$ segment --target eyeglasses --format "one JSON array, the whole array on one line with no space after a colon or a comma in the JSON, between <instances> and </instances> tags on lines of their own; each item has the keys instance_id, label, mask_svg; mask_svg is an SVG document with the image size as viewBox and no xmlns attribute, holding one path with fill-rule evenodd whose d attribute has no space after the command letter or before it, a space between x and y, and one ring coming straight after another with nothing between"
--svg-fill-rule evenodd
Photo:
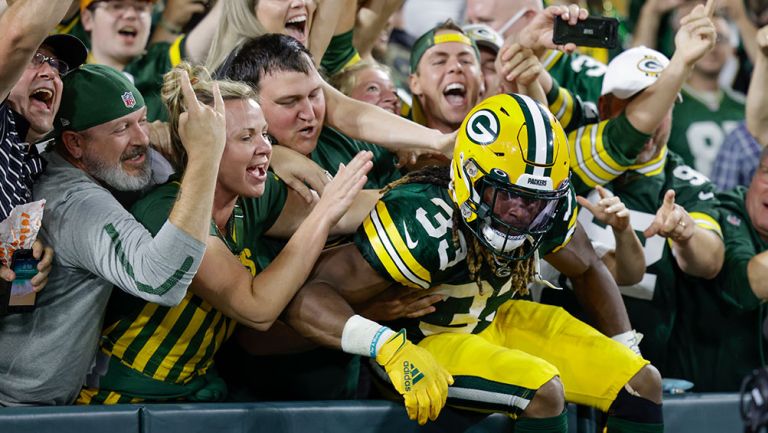
<instances>
[{"instance_id":1,"label":"eyeglasses","mask_svg":"<svg viewBox=\"0 0 768 433\"><path fill-rule=\"evenodd\" d=\"M70 69L69 65L65 62L56 58L47 56L39 52L36 52L30 61L30 67L38 67L44 63L48 63L52 68L58 72L59 76L64 76Z\"/></svg>"},{"instance_id":2,"label":"eyeglasses","mask_svg":"<svg viewBox=\"0 0 768 433\"><path fill-rule=\"evenodd\" d=\"M153 3L148 1L108 1L98 1L91 4L93 8L103 5L105 10L112 15L122 15L132 8L137 14L149 14L153 8Z\"/></svg>"}]
</instances>

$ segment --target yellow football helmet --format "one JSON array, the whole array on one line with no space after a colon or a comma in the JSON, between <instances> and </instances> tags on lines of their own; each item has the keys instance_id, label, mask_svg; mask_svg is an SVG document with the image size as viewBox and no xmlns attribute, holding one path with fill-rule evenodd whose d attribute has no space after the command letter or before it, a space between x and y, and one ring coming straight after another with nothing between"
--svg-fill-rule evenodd
<instances>
[{"instance_id":1,"label":"yellow football helmet","mask_svg":"<svg viewBox=\"0 0 768 433\"><path fill-rule=\"evenodd\" d=\"M566 136L559 122L546 108L527 96L515 94L502 94L488 98L473 108L464 120L458 133L451 166L451 193L465 223L477 238L498 257L511 260L518 260L530 257L539 245L543 236L551 227L558 210L566 203L569 191L569 156ZM523 250L515 251L524 244Z\"/></svg>"}]
</instances>

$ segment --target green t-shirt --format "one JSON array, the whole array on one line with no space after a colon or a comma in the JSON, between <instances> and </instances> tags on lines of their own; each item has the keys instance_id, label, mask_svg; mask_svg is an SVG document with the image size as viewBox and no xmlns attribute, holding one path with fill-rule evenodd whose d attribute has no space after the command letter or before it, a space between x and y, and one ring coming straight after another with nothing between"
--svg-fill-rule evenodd
<instances>
[{"instance_id":1,"label":"green t-shirt","mask_svg":"<svg viewBox=\"0 0 768 433\"><path fill-rule=\"evenodd\" d=\"M667 190L672 189L676 192L675 202L685 208L700 226L720 233L716 208L718 201L715 196L715 186L702 175L684 164L678 156L670 151L662 171L648 176L631 170L605 185L606 189L619 196L630 212L630 222L643 246L646 262L646 271L641 281L631 286L619 286L633 327L645 336L640 345L643 355L665 374L667 348L676 322L678 302L681 302L677 289L686 279L673 256L669 242L661 236L644 237L643 232L652 222ZM615 250L615 238L611 227L595 220L590 211L582 210L579 215L579 221L598 250L606 249ZM582 315L571 292L545 290L542 301L564 306L578 315ZM587 197L594 203L600 198L597 192L592 190ZM559 285L566 284L565 278L561 276Z\"/></svg>"},{"instance_id":2,"label":"green t-shirt","mask_svg":"<svg viewBox=\"0 0 768 433\"><path fill-rule=\"evenodd\" d=\"M481 295L476 283L469 278L469 270L466 258L468 239L458 232L458 245L454 243L452 216L455 208L446 188L432 184L412 183L397 186L382 197L355 235L355 244L367 262L384 278L415 288L441 286L437 291L447 297L436 305L436 311L415 320L401 320L395 326L407 328L408 336L416 341L428 335L441 332L479 333L490 324L498 307L512 297L510 278L497 276L485 264L481 270L485 289ZM541 256L568 243L575 227L575 203L571 202L557 212L555 225L545 236L539 250ZM568 201L575 200L572 194Z\"/></svg>"},{"instance_id":3,"label":"green t-shirt","mask_svg":"<svg viewBox=\"0 0 768 433\"><path fill-rule=\"evenodd\" d=\"M745 103L744 98L729 91L719 91L719 100L708 103L704 97L697 95L695 91L685 86L682 91L683 101L675 105L673 113L673 120L668 145L669 149L681 156L686 163L705 175L709 176L718 153L726 136L745 118Z\"/></svg>"},{"instance_id":4,"label":"green t-shirt","mask_svg":"<svg viewBox=\"0 0 768 433\"><path fill-rule=\"evenodd\" d=\"M162 399L164 390L162 383L185 385L206 374L213 363L213 356L234 330L236 322L225 316L201 298L189 292L177 307L164 307L115 291L110 300L105 320L105 326L99 349L131 370L136 379L131 381L123 370L120 377L111 377L109 372L101 380L102 387L109 389L110 383L117 384L112 390L128 396L149 399ZM224 241L230 250L253 275L265 268L273 258L270 250L261 248L261 237L275 222L285 203L287 191L286 186L275 175L269 175L264 194L258 198L240 198ZM166 221L175 202L179 186L178 182L171 182L155 189L133 206L132 213L154 235ZM220 236L212 222L210 235ZM167 387L169 393L178 392L177 387Z\"/></svg>"},{"instance_id":5,"label":"green t-shirt","mask_svg":"<svg viewBox=\"0 0 768 433\"><path fill-rule=\"evenodd\" d=\"M731 191L718 194L720 204L718 210L725 243L725 260L721 271L714 280L697 279L690 284L680 287L680 298L686 301L680 303L679 318L670 347L671 374L694 382L696 392L733 392L739 390L742 379L753 370L765 364L765 343L762 336L762 325L765 315L765 304L752 293L747 274L747 266L750 259L768 248L768 242L762 239L753 227L745 206L746 187L739 187Z\"/></svg>"},{"instance_id":6,"label":"green t-shirt","mask_svg":"<svg viewBox=\"0 0 768 433\"><path fill-rule=\"evenodd\" d=\"M362 141L353 139L330 127L326 126L321 131L316 149L310 155L311 159L334 176L337 172L340 163L347 164L361 151L367 150L373 152L373 167L368 174L368 180L364 187L368 189L380 189L403 176L395 166L397 159L395 155L380 146Z\"/></svg>"}]
</instances>

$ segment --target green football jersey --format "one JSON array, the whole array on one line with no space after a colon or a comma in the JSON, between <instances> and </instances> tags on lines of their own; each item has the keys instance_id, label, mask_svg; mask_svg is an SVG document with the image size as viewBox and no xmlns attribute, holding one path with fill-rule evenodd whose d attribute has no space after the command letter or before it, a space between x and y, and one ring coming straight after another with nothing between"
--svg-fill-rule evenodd
<instances>
[{"instance_id":1,"label":"green football jersey","mask_svg":"<svg viewBox=\"0 0 768 433\"><path fill-rule=\"evenodd\" d=\"M168 112L161 98L161 91L163 83L163 76L182 61L185 47L186 36L182 35L172 43L161 42L151 45L143 55L125 67L124 72L131 75L137 89L141 92L147 106L147 117L150 122L157 120L168 121Z\"/></svg>"},{"instance_id":2,"label":"green football jersey","mask_svg":"<svg viewBox=\"0 0 768 433\"><path fill-rule=\"evenodd\" d=\"M576 53L568 54L555 50L550 50L541 63L558 83L580 97L583 100L592 104L596 104L600 96L604 76L607 69L606 65L588 56Z\"/></svg>"},{"instance_id":3,"label":"green football jersey","mask_svg":"<svg viewBox=\"0 0 768 433\"><path fill-rule=\"evenodd\" d=\"M675 202L687 210L699 226L720 233L715 207L718 202L715 196L715 186L704 176L684 164L678 156L669 151L663 170L654 174L646 174L630 171L604 186L612 193L619 196L630 212L630 222L643 246L646 263L646 271L641 281L631 286L619 286L633 327L645 336L640 345L643 355L665 374L666 352L676 320L679 295L677 289L686 278L672 255L671 246L665 238L657 235L646 239L642 232L651 224L667 190L672 189L676 192ZM578 218L597 250L615 250L615 239L611 227L598 222L588 210L582 209ZM582 316L571 291L559 291L545 290L542 295L542 301L564 306L577 316ZM587 197L593 204L599 200L599 195L593 190ZM559 282L561 286L566 285L565 278L561 276Z\"/></svg>"},{"instance_id":4,"label":"green football jersey","mask_svg":"<svg viewBox=\"0 0 768 433\"><path fill-rule=\"evenodd\" d=\"M478 333L490 324L498 307L512 297L510 276L496 276L485 264L481 270L484 289L481 293L476 283L469 278L469 270L466 259L468 240L459 231L457 244L453 239L453 219L454 205L446 188L430 184L412 183L397 186L382 197L355 235L355 244L368 263L384 278L415 288L441 287L436 291L446 296L444 300L436 304L436 311L418 319L400 321L395 326L407 328L409 337L416 341L431 334L445 332ZM561 207L555 217L555 224L545 236L539 251L542 256L568 243L575 229L575 196L570 194L567 205Z\"/></svg>"},{"instance_id":5,"label":"green football jersey","mask_svg":"<svg viewBox=\"0 0 768 433\"><path fill-rule=\"evenodd\" d=\"M686 301L679 303L679 319L673 335L673 342L670 346L670 374L693 381L696 392L734 392L739 390L742 379L754 369L763 366L766 358L765 343L762 334L762 326L765 315L765 305L752 291L747 275L747 264L753 256L768 249L768 242L761 238L752 225L744 203L746 188L740 187L734 190L719 194L719 221L723 231L726 251L723 268L714 280L697 279L686 285L680 286L680 297Z\"/></svg>"},{"instance_id":6,"label":"green football jersey","mask_svg":"<svg viewBox=\"0 0 768 433\"><path fill-rule=\"evenodd\" d=\"M395 166L397 159L395 155L382 147L371 143L353 139L330 127L326 126L321 131L316 149L310 155L311 159L334 176L337 172L340 163L347 164L361 151L365 150L373 152L373 167L368 174L368 180L364 187L368 189L379 189L398 179L402 176L399 170Z\"/></svg>"},{"instance_id":7,"label":"green football jersey","mask_svg":"<svg viewBox=\"0 0 768 433\"><path fill-rule=\"evenodd\" d=\"M225 316L201 298L189 291L180 304L174 307L164 307L115 291L110 299L100 346L101 351L117 359L137 377L136 382L120 377L124 389L113 390L126 395L142 398L162 398L155 393L162 392L161 382L183 385L207 373L213 362L213 356L234 330L236 322ZM271 250L261 248L261 237L275 222L285 203L288 188L275 175L269 175L264 194L258 198L240 198L223 241L230 250L253 275L265 268L272 259ZM154 235L165 222L176 200L179 184L173 181L155 189L133 206L132 213ZM145 394L148 378L154 379L152 394ZM222 237L212 222L210 235ZM102 384L111 382L109 370Z\"/></svg>"},{"instance_id":8,"label":"green football jersey","mask_svg":"<svg viewBox=\"0 0 768 433\"><path fill-rule=\"evenodd\" d=\"M669 149L681 156L686 163L705 175L709 177L715 160L725 138L745 117L745 102L744 97L728 91L719 91L718 100L708 101L692 89L684 86L682 91L683 101L674 106L672 127L668 143Z\"/></svg>"}]
</instances>

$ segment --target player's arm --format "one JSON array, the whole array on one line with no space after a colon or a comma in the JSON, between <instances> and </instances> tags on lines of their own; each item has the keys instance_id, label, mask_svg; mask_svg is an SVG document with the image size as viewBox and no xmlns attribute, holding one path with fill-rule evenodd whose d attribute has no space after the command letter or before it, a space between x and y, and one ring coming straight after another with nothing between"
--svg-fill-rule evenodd
<instances>
[{"instance_id":1,"label":"player's arm","mask_svg":"<svg viewBox=\"0 0 768 433\"><path fill-rule=\"evenodd\" d=\"M50 31L60 22L72 3L72 0L15 0L7 2L8 6L0 17L0 28L3 29L0 38L0 59L0 101L4 101L28 65L32 57Z\"/></svg>"},{"instance_id":2,"label":"player's arm","mask_svg":"<svg viewBox=\"0 0 768 433\"><path fill-rule=\"evenodd\" d=\"M285 317L288 323L305 337L318 344L341 349L345 352L373 358L385 368L395 388L404 396L406 409L410 418L424 424L428 419L435 420L447 400L447 387L454 382L449 373L437 363L430 353L408 341L404 331L397 333L377 323L354 314L350 304L365 301L391 284L373 270L354 245L350 244L327 251L319 261L311 278L297 294L286 310ZM416 383L408 381L402 366L405 362L424 373L424 378Z\"/></svg>"},{"instance_id":3,"label":"player's arm","mask_svg":"<svg viewBox=\"0 0 768 433\"><path fill-rule=\"evenodd\" d=\"M214 236L208 236L206 252L200 267L190 287L192 291L223 313L243 324L261 330L268 329L305 281L324 246L330 229L347 209L367 179L365 175L372 166L370 152L362 152L353 159L347 167L339 171L335 179L327 186L325 194L304 221L274 261L261 272L253 276L243 267L219 238Z\"/></svg>"},{"instance_id":4,"label":"player's arm","mask_svg":"<svg viewBox=\"0 0 768 433\"><path fill-rule=\"evenodd\" d=\"M668 190L665 194L662 206L658 209L655 217L651 224L643 233L646 238L657 234L670 240L675 259L682 270L689 275L708 279L712 279L719 273L724 261L725 247L718 223L711 217L699 212L689 213L681 206L675 203L675 190Z\"/></svg>"},{"instance_id":5,"label":"player's arm","mask_svg":"<svg viewBox=\"0 0 768 433\"><path fill-rule=\"evenodd\" d=\"M746 122L748 130L762 146L768 145L768 90L765 85L768 80L768 25L758 31L757 36L757 40L760 50L757 51L754 69L747 96L746 107Z\"/></svg>"},{"instance_id":6,"label":"player's arm","mask_svg":"<svg viewBox=\"0 0 768 433\"><path fill-rule=\"evenodd\" d=\"M544 258L571 281L575 295L597 329L608 336L615 336L631 330L630 323L623 301L615 281L611 274L595 252L581 224L577 223L573 236L565 246L555 252L547 254Z\"/></svg>"}]
</instances>

